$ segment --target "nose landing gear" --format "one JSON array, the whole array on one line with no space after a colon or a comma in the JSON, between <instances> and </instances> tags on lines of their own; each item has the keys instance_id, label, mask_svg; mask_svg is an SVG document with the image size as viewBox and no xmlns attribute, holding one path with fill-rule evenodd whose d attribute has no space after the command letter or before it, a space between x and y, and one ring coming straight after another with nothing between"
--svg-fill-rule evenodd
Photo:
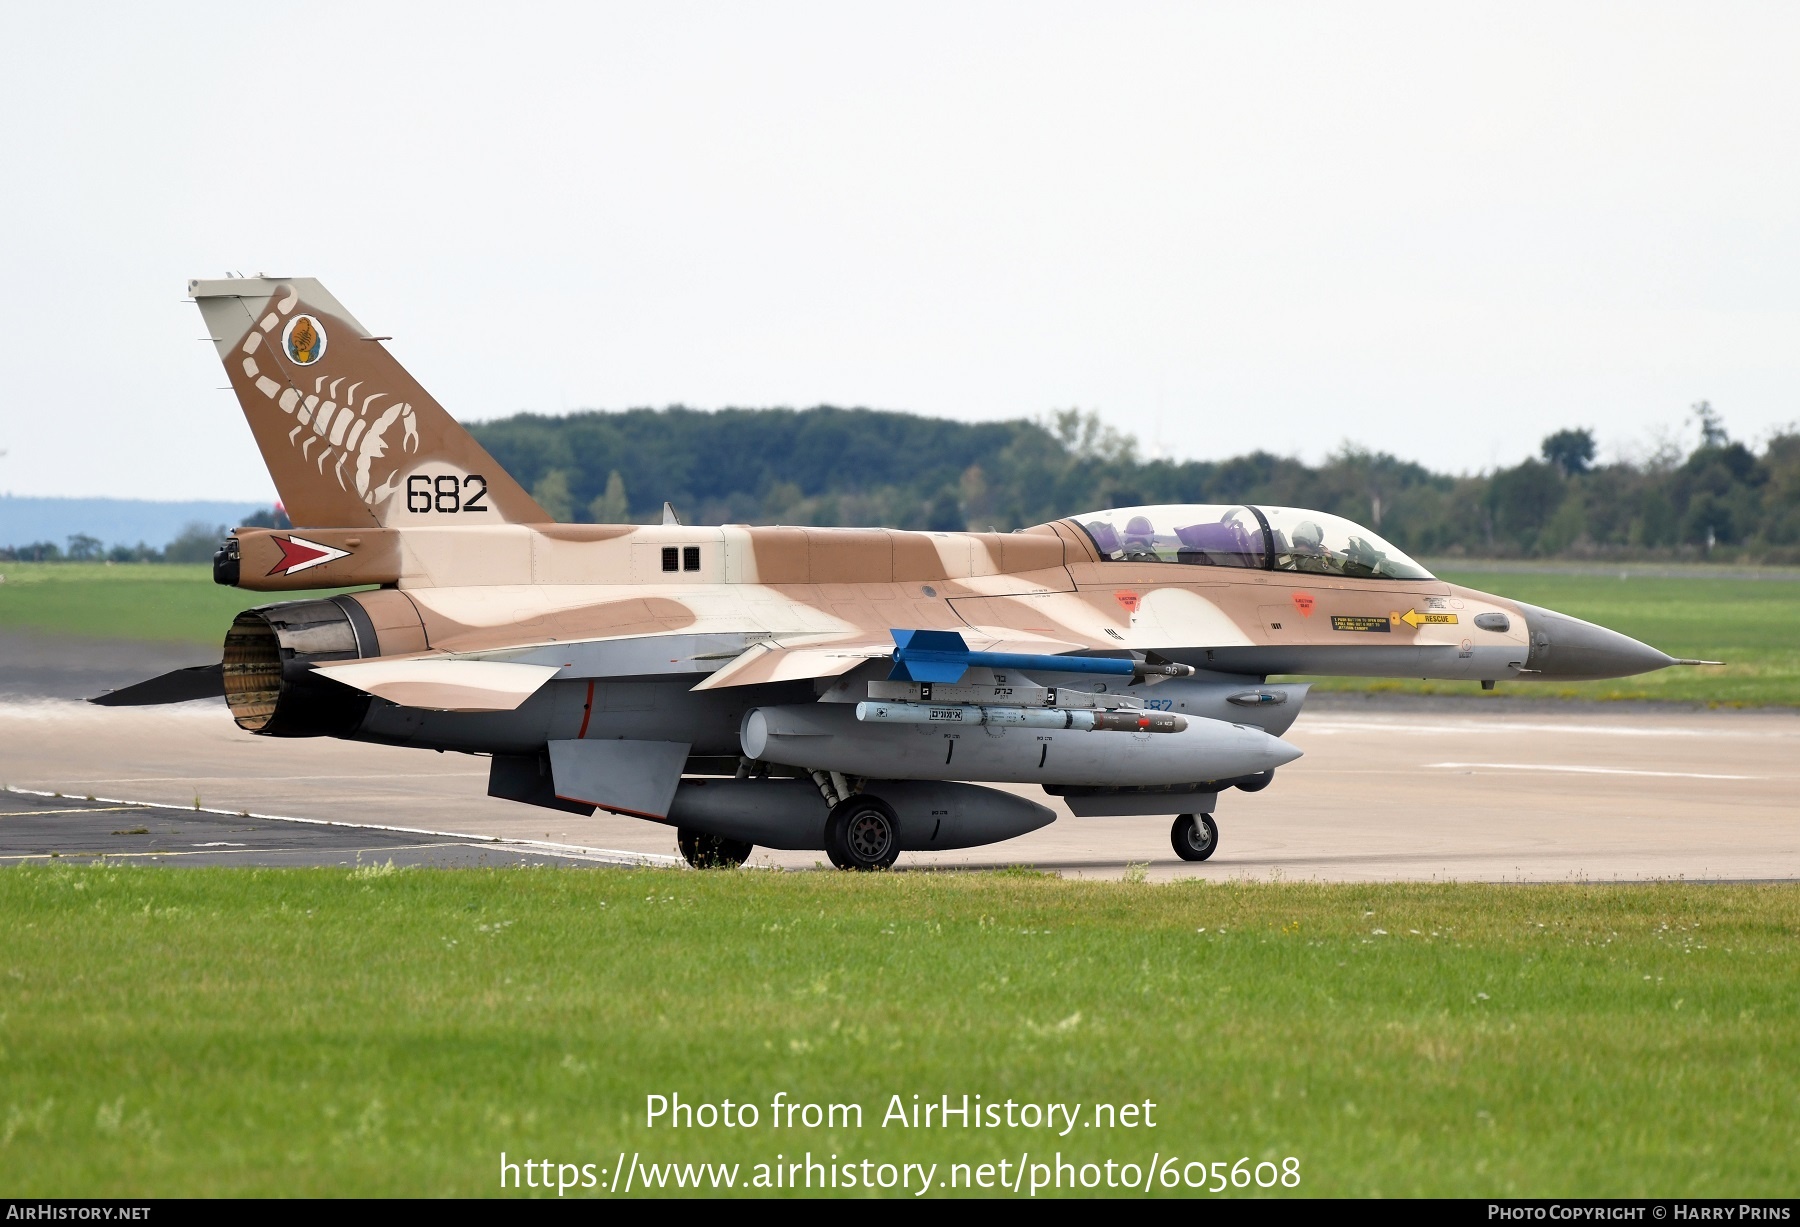
<instances>
[{"instance_id":1,"label":"nose landing gear","mask_svg":"<svg viewBox=\"0 0 1800 1227\"><path fill-rule=\"evenodd\" d=\"M1207 860L1218 847L1218 829L1211 814L1190 815L1186 813L1176 818L1171 831L1171 840L1175 853L1184 860L1197 862Z\"/></svg>"}]
</instances>

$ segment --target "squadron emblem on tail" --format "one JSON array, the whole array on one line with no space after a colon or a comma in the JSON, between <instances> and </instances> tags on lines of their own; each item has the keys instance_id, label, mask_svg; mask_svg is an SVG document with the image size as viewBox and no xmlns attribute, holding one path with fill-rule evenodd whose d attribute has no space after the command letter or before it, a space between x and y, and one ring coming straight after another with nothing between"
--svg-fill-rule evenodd
<instances>
[{"instance_id":1,"label":"squadron emblem on tail","mask_svg":"<svg viewBox=\"0 0 1800 1227\"><path fill-rule=\"evenodd\" d=\"M273 477L296 524L317 527L410 523L419 511L410 499L396 497L413 480L457 482L477 473L491 498L459 503L458 512L499 522L541 522L550 519L510 477L489 482L485 474L499 471L485 452L390 355L320 284L309 279L237 278L190 283Z\"/></svg>"},{"instance_id":2,"label":"squadron emblem on tail","mask_svg":"<svg viewBox=\"0 0 1800 1227\"><path fill-rule=\"evenodd\" d=\"M309 366L323 358L327 343L325 332L317 320L311 316L302 314L290 320L283 332L283 346L288 356L298 365Z\"/></svg>"}]
</instances>

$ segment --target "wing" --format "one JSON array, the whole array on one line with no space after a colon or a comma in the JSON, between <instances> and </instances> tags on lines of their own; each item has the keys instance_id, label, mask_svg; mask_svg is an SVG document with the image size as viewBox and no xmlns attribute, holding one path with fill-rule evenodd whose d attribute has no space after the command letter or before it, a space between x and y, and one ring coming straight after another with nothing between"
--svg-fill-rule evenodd
<instances>
[{"instance_id":1,"label":"wing","mask_svg":"<svg viewBox=\"0 0 1800 1227\"><path fill-rule=\"evenodd\" d=\"M865 635L828 640L782 643L774 641L757 642L693 688L702 690L838 676L867 661L896 659L897 646L910 642L948 647L966 659L953 666L957 678L972 664L1055 671L1054 657L1063 653L1087 650L1085 645L1040 638L1003 638L973 630L961 632L893 630L874 636ZM1131 673L1129 662L1122 671Z\"/></svg>"},{"instance_id":2,"label":"wing","mask_svg":"<svg viewBox=\"0 0 1800 1227\"><path fill-rule=\"evenodd\" d=\"M695 691L837 676L865 662L890 656L893 650L892 639L885 635L878 639L861 637L824 643L806 643L786 645L771 641L755 643L693 687Z\"/></svg>"}]
</instances>

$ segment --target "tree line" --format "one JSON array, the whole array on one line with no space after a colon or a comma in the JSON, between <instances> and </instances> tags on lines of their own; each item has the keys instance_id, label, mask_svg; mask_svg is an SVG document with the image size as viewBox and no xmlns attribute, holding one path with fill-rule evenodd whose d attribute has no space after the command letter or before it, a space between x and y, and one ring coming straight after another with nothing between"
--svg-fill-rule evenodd
<instances>
[{"instance_id":1,"label":"tree line","mask_svg":"<svg viewBox=\"0 0 1800 1227\"><path fill-rule=\"evenodd\" d=\"M1543 438L1538 455L1513 466L1473 475L1445 475L1391 455L1346 445L1317 465L1263 451L1222 460L1142 460L1136 440L1103 425L1095 415L1067 409L1041 419L969 424L894 412L836 408L697 411L680 407L552 416L521 414L472 426L477 438L557 519L615 523L654 520L667 499L691 522L871 525L942 530L1017 528L1097 508L1158 503L1260 503L1321 509L1366 524L1411 553L1434 556L1707 558L1800 563L1800 432L1784 429L1757 449L1730 437L1719 414L1704 401L1692 409L1697 441L1687 447L1667 444L1645 459L1599 463L1592 430L1572 427Z\"/></svg>"},{"instance_id":2,"label":"tree line","mask_svg":"<svg viewBox=\"0 0 1800 1227\"><path fill-rule=\"evenodd\" d=\"M1693 407L1694 444L1667 444L1646 459L1598 463L1593 431L1574 427L1545 437L1537 455L1513 466L1473 475L1447 475L1383 453L1346 445L1315 466L1263 450L1223 460L1144 460L1135 439L1106 426L1093 414L1067 409L1041 419L970 424L895 412L836 408L699 411L680 407L549 416L525 413L470 426L477 439L559 521L652 522L671 501L690 523L770 523L1005 531L1099 508L1160 503L1254 503L1314 508L1366 524L1408 552L1422 556L1678 558L1800 564L1800 430L1783 429L1758 448L1731 438L1720 415L1705 401ZM87 535L0 550L0 559L206 562L226 529L196 522L165 546L107 546ZM265 509L244 522L265 527L288 527L278 509Z\"/></svg>"},{"instance_id":3,"label":"tree line","mask_svg":"<svg viewBox=\"0 0 1800 1227\"><path fill-rule=\"evenodd\" d=\"M0 546L0 561L148 563L210 563L220 543L231 531L225 526L196 520L187 524L172 541L159 548L140 540L136 545L116 544L109 546L99 538L82 532L66 537L66 546L47 540L12 546ZM245 517L239 526L279 528L292 527L288 519L278 508L264 508Z\"/></svg>"}]
</instances>

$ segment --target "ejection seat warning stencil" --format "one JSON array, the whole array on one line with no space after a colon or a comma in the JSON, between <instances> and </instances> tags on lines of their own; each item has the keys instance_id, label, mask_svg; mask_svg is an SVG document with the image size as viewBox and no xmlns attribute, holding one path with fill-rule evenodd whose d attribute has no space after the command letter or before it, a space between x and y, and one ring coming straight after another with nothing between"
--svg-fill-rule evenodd
<instances>
[{"instance_id":1,"label":"ejection seat warning stencil","mask_svg":"<svg viewBox=\"0 0 1800 1227\"><path fill-rule=\"evenodd\" d=\"M1331 620L1332 628L1337 631L1358 632L1375 632L1386 633L1391 631L1391 620L1385 616L1343 615L1332 615Z\"/></svg>"}]
</instances>

